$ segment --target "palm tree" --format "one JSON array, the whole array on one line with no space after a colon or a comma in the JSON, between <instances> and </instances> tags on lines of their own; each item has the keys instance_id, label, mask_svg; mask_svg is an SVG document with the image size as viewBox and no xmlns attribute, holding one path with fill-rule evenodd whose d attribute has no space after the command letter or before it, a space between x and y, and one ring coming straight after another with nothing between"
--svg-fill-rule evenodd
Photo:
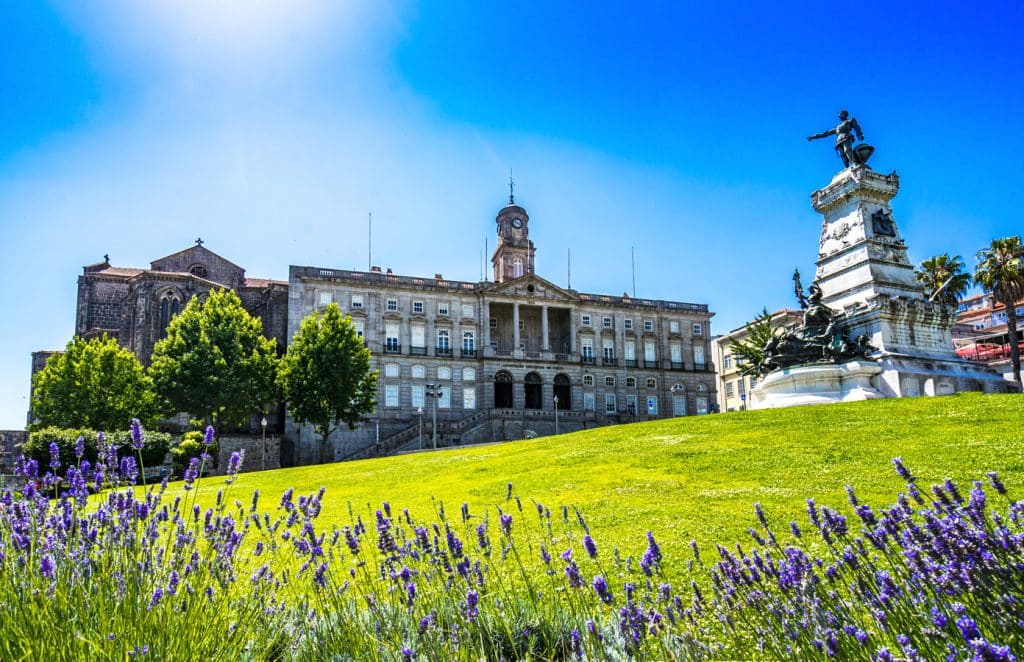
<instances>
[{"instance_id":1,"label":"palm tree","mask_svg":"<svg viewBox=\"0 0 1024 662\"><path fill-rule=\"evenodd\" d=\"M1019 388L1022 384L1016 308L1017 302L1024 298L1024 247L1019 236L991 240L991 246L978 252L978 262L973 280L986 291L992 293L994 299L1005 306L1007 321L1013 375Z\"/></svg>"},{"instance_id":2,"label":"palm tree","mask_svg":"<svg viewBox=\"0 0 1024 662\"><path fill-rule=\"evenodd\" d=\"M959 256L950 257L948 253L928 258L921 262L919 269L915 270L916 279L925 288L928 299L955 306L971 284L971 276L965 272L963 259Z\"/></svg>"}]
</instances>

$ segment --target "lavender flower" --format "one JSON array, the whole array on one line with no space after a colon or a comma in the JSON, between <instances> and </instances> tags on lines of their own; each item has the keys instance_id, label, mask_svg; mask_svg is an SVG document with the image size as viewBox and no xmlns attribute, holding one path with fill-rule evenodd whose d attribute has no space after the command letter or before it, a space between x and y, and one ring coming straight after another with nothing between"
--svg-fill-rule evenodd
<instances>
[{"instance_id":1,"label":"lavender flower","mask_svg":"<svg viewBox=\"0 0 1024 662\"><path fill-rule=\"evenodd\" d=\"M590 535L585 535L582 541L585 549L590 558L596 558L598 553L596 544Z\"/></svg>"},{"instance_id":2,"label":"lavender flower","mask_svg":"<svg viewBox=\"0 0 1024 662\"><path fill-rule=\"evenodd\" d=\"M85 441L84 437L80 435L77 439L74 450L76 458L77 457L80 463L85 453Z\"/></svg>"},{"instance_id":3,"label":"lavender flower","mask_svg":"<svg viewBox=\"0 0 1024 662\"><path fill-rule=\"evenodd\" d=\"M205 446L209 446L213 443L215 436L215 428L211 425L207 425L204 435L203 443Z\"/></svg>"},{"instance_id":4,"label":"lavender flower","mask_svg":"<svg viewBox=\"0 0 1024 662\"><path fill-rule=\"evenodd\" d=\"M49 467L55 474L61 465L60 460L60 450L58 444L55 442L50 442L49 446L50 462Z\"/></svg>"},{"instance_id":5,"label":"lavender flower","mask_svg":"<svg viewBox=\"0 0 1024 662\"><path fill-rule=\"evenodd\" d=\"M593 579L593 587L604 604L611 604L613 597L608 588L606 580L602 576L598 575Z\"/></svg>"},{"instance_id":6,"label":"lavender flower","mask_svg":"<svg viewBox=\"0 0 1024 662\"><path fill-rule=\"evenodd\" d=\"M141 450L144 446L144 435L141 424L138 418L133 418L130 428L130 433L132 441L132 447L136 450Z\"/></svg>"},{"instance_id":7,"label":"lavender flower","mask_svg":"<svg viewBox=\"0 0 1024 662\"><path fill-rule=\"evenodd\" d=\"M500 514L500 522L501 528L505 536L507 537L511 535L512 519L513 519L511 514Z\"/></svg>"}]
</instances>

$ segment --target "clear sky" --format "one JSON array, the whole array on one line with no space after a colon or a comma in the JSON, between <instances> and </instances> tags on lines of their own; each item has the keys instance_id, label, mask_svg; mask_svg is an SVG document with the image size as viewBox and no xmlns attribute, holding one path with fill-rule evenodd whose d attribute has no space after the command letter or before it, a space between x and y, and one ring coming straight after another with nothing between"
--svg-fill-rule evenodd
<instances>
[{"instance_id":1,"label":"clear sky","mask_svg":"<svg viewBox=\"0 0 1024 662\"><path fill-rule=\"evenodd\" d=\"M529 211L539 274L565 286L570 247L573 288L596 293L633 292L630 250L636 251L636 295L710 304L715 332L729 331L760 311L794 305L790 275L796 266L811 283L821 221L809 205L809 192L828 183L840 165L828 139L807 144L806 136L834 126L839 108L850 108L876 150L872 167L902 176L894 213L915 262L943 251L961 255L972 270L976 251L995 237L1024 233L1020 199L1024 170L1024 4L1017 2L758 3L754 2L408 2L337 0L101 0L56 2L0 1L0 235L3 251L0 303L0 428L21 428L27 411L31 351L62 348L73 334L77 275L108 252L115 266L139 266L186 247L200 235L208 248L245 267L249 276L286 279L289 264L366 269L368 212L374 213L372 262L403 274L478 280L485 240L494 248L494 215L507 200L508 170L514 173L517 201Z\"/></svg>"}]
</instances>

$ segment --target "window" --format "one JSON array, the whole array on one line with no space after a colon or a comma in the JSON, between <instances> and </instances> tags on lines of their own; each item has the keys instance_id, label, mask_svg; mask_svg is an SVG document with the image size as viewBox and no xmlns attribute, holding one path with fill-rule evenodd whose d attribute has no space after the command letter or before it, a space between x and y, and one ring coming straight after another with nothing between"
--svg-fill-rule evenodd
<instances>
[{"instance_id":1,"label":"window","mask_svg":"<svg viewBox=\"0 0 1024 662\"><path fill-rule=\"evenodd\" d=\"M647 396L647 411L649 416L656 416L658 413L658 400L656 396Z\"/></svg>"},{"instance_id":2,"label":"window","mask_svg":"<svg viewBox=\"0 0 1024 662\"><path fill-rule=\"evenodd\" d=\"M497 329L498 324L497 323L497 319L493 317L492 317L490 318L489 319L489 328L492 329Z\"/></svg>"},{"instance_id":3,"label":"window","mask_svg":"<svg viewBox=\"0 0 1024 662\"><path fill-rule=\"evenodd\" d=\"M616 414L616 398L615 394L605 394L605 412L608 414Z\"/></svg>"},{"instance_id":4,"label":"window","mask_svg":"<svg viewBox=\"0 0 1024 662\"><path fill-rule=\"evenodd\" d=\"M636 378L632 377L627 377L626 380L626 388L631 388L635 389L637 385Z\"/></svg>"},{"instance_id":5,"label":"window","mask_svg":"<svg viewBox=\"0 0 1024 662\"><path fill-rule=\"evenodd\" d=\"M332 292L328 291L320 291L317 293L318 299L318 307L322 307L321 308L329 306L333 302L333 297Z\"/></svg>"},{"instance_id":6,"label":"window","mask_svg":"<svg viewBox=\"0 0 1024 662\"><path fill-rule=\"evenodd\" d=\"M627 330L632 330L633 328L633 321L631 318L628 318L624 319L624 329Z\"/></svg>"},{"instance_id":7,"label":"window","mask_svg":"<svg viewBox=\"0 0 1024 662\"><path fill-rule=\"evenodd\" d=\"M422 384L414 384L411 389L412 401L412 408L421 408L425 407L425 386Z\"/></svg>"},{"instance_id":8,"label":"window","mask_svg":"<svg viewBox=\"0 0 1024 662\"><path fill-rule=\"evenodd\" d=\"M451 409L451 388L447 386L439 389L438 408L445 409Z\"/></svg>"},{"instance_id":9,"label":"window","mask_svg":"<svg viewBox=\"0 0 1024 662\"><path fill-rule=\"evenodd\" d=\"M399 385L385 385L385 407L399 407Z\"/></svg>"},{"instance_id":10,"label":"window","mask_svg":"<svg viewBox=\"0 0 1024 662\"><path fill-rule=\"evenodd\" d=\"M385 352L396 352L400 351L399 334L399 325L394 323L387 323L385 326Z\"/></svg>"},{"instance_id":11,"label":"window","mask_svg":"<svg viewBox=\"0 0 1024 662\"><path fill-rule=\"evenodd\" d=\"M594 384L594 379L592 375L587 374L583 376L583 385L586 386L593 386Z\"/></svg>"},{"instance_id":12,"label":"window","mask_svg":"<svg viewBox=\"0 0 1024 662\"><path fill-rule=\"evenodd\" d=\"M463 369L462 373L462 377L463 381L467 382L471 382L475 381L475 369L467 367Z\"/></svg>"},{"instance_id":13,"label":"window","mask_svg":"<svg viewBox=\"0 0 1024 662\"><path fill-rule=\"evenodd\" d=\"M628 361L636 361L636 350L635 341L629 340L624 342L624 359Z\"/></svg>"},{"instance_id":14,"label":"window","mask_svg":"<svg viewBox=\"0 0 1024 662\"><path fill-rule=\"evenodd\" d=\"M677 344L670 344L670 358L671 362L677 364L682 363L682 358L681 345Z\"/></svg>"},{"instance_id":15,"label":"window","mask_svg":"<svg viewBox=\"0 0 1024 662\"><path fill-rule=\"evenodd\" d=\"M516 278L523 276L524 272L524 267L522 259L518 257L513 260L513 277Z\"/></svg>"},{"instance_id":16,"label":"window","mask_svg":"<svg viewBox=\"0 0 1024 662\"><path fill-rule=\"evenodd\" d=\"M582 358L587 359L593 359L594 355L593 338L585 338L581 340L581 354Z\"/></svg>"},{"instance_id":17,"label":"window","mask_svg":"<svg viewBox=\"0 0 1024 662\"><path fill-rule=\"evenodd\" d=\"M649 389L655 389L657 386L656 379L652 377L650 377L646 379L646 387Z\"/></svg>"},{"instance_id":18,"label":"window","mask_svg":"<svg viewBox=\"0 0 1024 662\"><path fill-rule=\"evenodd\" d=\"M437 380L451 380L451 368L448 366L439 366L437 369Z\"/></svg>"},{"instance_id":19,"label":"window","mask_svg":"<svg viewBox=\"0 0 1024 662\"><path fill-rule=\"evenodd\" d=\"M421 379L425 378L425 369L423 365L413 365L411 369L411 374L412 378L417 379Z\"/></svg>"},{"instance_id":20,"label":"window","mask_svg":"<svg viewBox=\"0 0 1024 662\"><path fill-rule=\"evenodd\" d=\"M733 397L734 391L734 389L733 382L727 382L726 385L726 397L729 398Z\"/></svg>"},{"instance_id":21,"label":"window","mask_svg":"<svg viewBox=\"0 0 1024 662\"><path fill-rule=\"evenodd\" d=\"M442 315L445 316L449 315L449 302L438 302L438 315Z\"/></svg>"},{"instance_id":22,"label":"window","mask_svg":"<svg viewBox=\"0 0 1024 662\"><path fill-rule=\"evenodd\" d=\"M520 331L524 331L525 329L525 321L521 319L520 319L518 323L518 326Z\"/></svg>"},{"instance_id":23,"label":"window","mask_svg":"<svg viewBox=\"0 0 1024 662\"><path fill-rule=\"evenodd\" d=\"M732 366L732 358L731 354L726 354L723 358L723 369L730 369Z\"/></svg>"},{"instance_id":24,"label":"window","mask_svg":"<svg viewBox=\"0 0 1024 662\"><path fill-rule=\"evenodd\" d=\"M677 334L680 332L680 325L679 321L670 321L670 333Z\"/></svg>"},{"instance_id":25,"label":"window","mask_svg":"<svg viewBox=\"0 0 1024 662\"><path fill-rule=\"evenodd\" d=\"M653 326L654 328L653 321L651 320L644 320L644 331L647 332L653 332Z\"/></svg>"},{"instance_id":26,"label":"window","mask_svg":"<svg viewBox=\"0 0 1024 662\"><path fill-rule=\"evenodd\" d=\"M385 377L399 377L400 371L399 364L389 363L385 365L384 373Z\"/></svg>"},{"instance_id":27,"label":"window","mask_svg":"<svg viewBox=\"0 0 1024 662\"><path fill-rule=\"evenodd\" d=\"M626 396L627 398L627 411L631 414L629 415L635 416L637 412L637 396L634 394L630 394Z\"/></svg>"},{"instance_id":28,"label":"window","mask_svg":"<svg viewBox=\"0 0 1024 662\"><path fill-rule=\"evenodd\" d=\"M205 266L199 265L193 265L189 270L190 273L200 278L207 278L209 274Z\"/></svg>"},{"instance_id":29,"label":"window","mask_svg":"<svg viewBox=\"0 0 1024 662\"><path fill-rule=\"evenodd\" d=\"M463 352L475 352L475 331L466 331L463 333L463 337L462 348Z\"/></svg>"},{"instance_id":30,"label":"window","mask_svg":"<svg viewBox=\"0 0 1024 662\"><path fill-rule=\"evenodd\" d=\"M413 349L425 350L425 327L421 325L413 325L411 328L410 344ZM420 354L425 354L425 351L421 351Z\"/></svg>"},{"instance_id":31,"label":"window","mask_svg":"<svg viewBox=\"0 0 1024 662\"><path fill-rule=\"evenodd\" d=\"M674 393L672 406L673 412L673 416L677 417L687 415L686 398L685 394L681 393L675 393L676 389L672 388Z\"/></svg>"},{"instance_id":32,"label":"window","mask_svg":"<svg viewBox=\"0 0 1024 662\"><path fill-rule=\"evenodd\" d=\"M654 341L644 341L644 358L645 362L653 362L656 360L655 343Z\"/></svg>"},{"instance_id":33,"label":"window","mask_svg":"<svg viewBox=\"0 0 1024 662\"><path fill-rule=\"evenodd\" d=\"M613 326L613 317L609 317L605 316L607 317L603 317L602 322L603 328L612 328Z\"/></svg>"},{"instance_id":34,"label":"window","mask_svg":"<svg viewBox=\"0 0 1024 662\"><path fill-rule=\"evenodd\" d=\"M388 299L386 303L386 311L398 311L398 303L397 299Z\"/></svg>"},{"instance_id":35,"label":"window","mask_svg":"<svg viewBox=\"0 0 1024 662\"><path fill-rule=\"evenodd\" d=\"M355 330L358 338L363 339L364 337L365 326L364 322L359 321L354 323Z\"/></svg>"},{"instance_id":36,"label":"window","mask_svg":"<svg viewBox=\"0 0 1024 662\"><path fill-rule=\"evenodd\" d=\"M450 331L446 329L439 329L437 332L437 349L443 351L451 349L450 341Z\"/></svg>"},{"instance_id":37,"label":"window","mask_svg":"<svg viewBox=\"0 0 1024 662\"><path fill-rule=\"evenodd\" d=\"M738 391L741 395L745 394L745 384L743 378L741 377L737 382Z\"/></svg>"},{"instance_id":38,"label":"window","mask_svg":"<svg viewBox=\"0 0 1024 662\"><path fill-rule=\"evenodd\" d=\"M751 391L757 384L757 377L752 375L749 379L749 384Z\"/></svg>"},{"instance_id":39,"label":"window","mask_svg":"<svg viewBox=\"0 0 1024 662\"><path fill-rule=\"evenodd\" d=\"M693 335L698 336L702 336L702 325L698 323L694 323L692 328L693 330Z\"/></svg>"},{"instance_id":40,"label":"window","mask_svg":"<svg viewBox=\"0 0 1024 662\"><path fill-rule=\"evenodd\" d=\"M584 392L583 397L583 407L584 411L595 411L595 398L594 393L590 392Z\"/></svg>"},{"instance_id":41,"label":"window","mask_svg":"<svg viewBox=\"0 0 1024 662\"><path fill-rule=\"evenodd\" d=\"M704 350L703 346L698 345L693 348L694 361L695 365L702 368L705 363Z\"/></svg>"},{"instance_id":42,"label":"window","mask_svg":"<svg viewBox=\"0 0 1024 662\"><path fill-rule=\"evenodd\" d=\"M581 317L581 322L582 326L591 326L591 315L587 314L583 314Z\"/></svg>"},{"instance_id":43,"label":"window","mask_svg":"<svg viewBox=\"0 0 1024 662\"><path fill-rule=\"evenodd\" d=\"M615 385L615 377L613 376L606 376L605 379L605 386L608 387L614 387Z\"/></svg>"},{"instance_id":44,"label":"window","mask_svg":"<svg viewBox=\"0 0 1024 662\"><path fill-rule=\"evenodd\" d=\"M476 409L476 387L463 387L463 409Z\"/></svg>"},{"instance_id":45,"label":"window","mask_svg":"<svg viewBox=\"0 0 1024 662\"><path fill-rule=\"evenodd\" d=\"M474 306L463 304L462 307L462 317L467 318L474 318Z\"/></svg>"},{"instance_id":46,"label":"window","mask_svg":"<svg viewBox=\"0 0 1024 662\"><path fill-rule=\"evenodd\" d=\"M180 301L175 295L168 293L162 297L160 311L160 334L161 338L166 336L166 329L172 319L179 313L180 307Z\"/></svg>"},{"instance_id":47,"label":"window","mask_svg":"<svg viewBox=\"0 0 1024 662\"><path fill-rule=\"evenodd\" d=\"M614 340L608 339L603 340L603 358L607 361L611 361L615 359Z\"/></svg>"},{"instance_id":48,"label":"window","mask_svg":"<svg viewBox=\"0 0 1024 662\"><path fill-rule=\"evenodd\" d=\"M363 295L352 295L351 300L351 309L362 309L364 305L363 300Z\"/></svg>"},{"instance_id":49,"label":"window","mask_svg":"<svg viewBox=\"0 0 1024 662\"><path fill-rule=\"evenodd\" d=\"M424 313L424 303L421 301L414 301L412 305L413 305L413 313L420 314Z\"/></svg>"}]
</instances>

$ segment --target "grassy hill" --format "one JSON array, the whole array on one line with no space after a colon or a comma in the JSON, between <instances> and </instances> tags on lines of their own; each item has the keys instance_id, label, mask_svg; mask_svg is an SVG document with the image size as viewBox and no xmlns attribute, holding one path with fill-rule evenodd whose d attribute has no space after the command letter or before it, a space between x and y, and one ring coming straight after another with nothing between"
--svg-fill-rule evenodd
<instances>
[{"instance_id":1,"label":"grassy hill","mask_svg":"<svg viewBox=\"0 0 1024 662\"><path fill-rule=\"evenodd\" d=\"M854 485L861 500L876 506L888 505L904 487L892 468L891 459L900 455L924 488L950 477L965 491L988 470L999 471L1015 499L1024 493L1024 396L969 394L937 398L891 399L856 403L691 417L598 429L551 437L361 461L243 474L232 488L232 496L242 499L258 488L264 508L271 506L288 486L301 493L327 488L321 522L349 523L349 504L358 513L371 513L387 500L396 511L406 507L417 517L430 517L440 501L453 518L464 501L475 515L499 505L510 510L505 498L508 481L530 510L532 498L554 511L563 504L579 506L596 538L632 554L645 547L644 532L651 529L670 557L678 560L693 537L705 548L717 542L748 542L747 528L755 525L752 504L760 501L776 529L793 519L805 524L805 498L848 510L844 485ZM204 499L220 486L214 478L201 487Z\"/></svg>"}]
</instances>

